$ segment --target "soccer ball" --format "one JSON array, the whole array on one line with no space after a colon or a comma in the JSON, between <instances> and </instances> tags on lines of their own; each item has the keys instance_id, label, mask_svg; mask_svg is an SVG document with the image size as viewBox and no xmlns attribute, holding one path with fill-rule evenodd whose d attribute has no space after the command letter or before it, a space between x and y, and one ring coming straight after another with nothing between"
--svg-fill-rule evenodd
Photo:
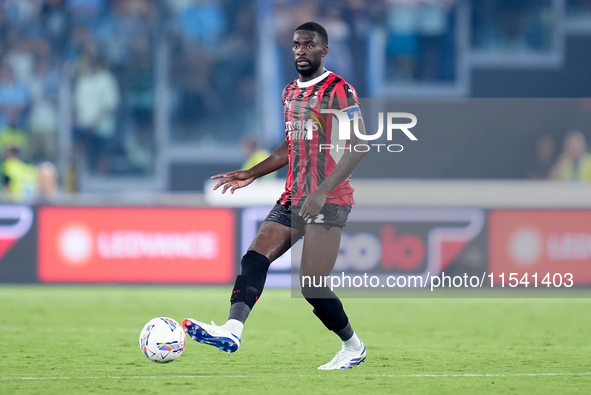
<instances>
[{"instance_id":1,"label":"soccer ball","mask_svg":"<svg viewBox=\"0 0 591 395\"><path fill-rule=\"evenodd\" d=\"M145 354L147 358L155 362L162 363L170 362L178 358L182 353L185 347L186 341L184 330L180 324L171 318L163 317L159 317L151 320L144 326L140 334L139 341L141 351Z\"/></svg>"}]
</instances>

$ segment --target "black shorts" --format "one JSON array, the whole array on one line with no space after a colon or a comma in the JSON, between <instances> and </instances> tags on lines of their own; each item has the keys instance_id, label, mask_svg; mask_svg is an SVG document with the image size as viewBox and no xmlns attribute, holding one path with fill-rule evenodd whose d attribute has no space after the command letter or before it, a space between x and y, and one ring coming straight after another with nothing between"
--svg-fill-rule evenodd
<instances>
[{"instance_id":1,"label":"black shorts","mask_svg":"<svg viewBox=\"0 0 591 395\"><path fill-rule=\"evenodd\" d=\"M306 220L298 215L300 207L292 207L291 204L284 205L280 204L275 205L267 216L264 221L276 222L287 227L293 227L297 229L303 230L306 224L321 224L328 230L333 227L339 227L341 230L345 225L352 207L351 205L339 205L326 203L321 210L320 214L312 218Z\"/></svg>"}]
</instances>

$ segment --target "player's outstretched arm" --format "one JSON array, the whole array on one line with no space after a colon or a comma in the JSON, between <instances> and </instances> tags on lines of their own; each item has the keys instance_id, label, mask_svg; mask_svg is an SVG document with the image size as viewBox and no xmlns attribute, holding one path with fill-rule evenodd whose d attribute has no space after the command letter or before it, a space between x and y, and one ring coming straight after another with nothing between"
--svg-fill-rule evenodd
<instances>
[{"instance_id":1,"label":"player's outstretched arm","mask_svg":"<svg viewBox=\"0 0 591 395\"><path fill-rule=\"evenodd\" d=\"M366 152L357 152L353 149L350 151L346 151L333 172L319 185L317 189L308 196L304 202L298 215L305 217L313 217L319 214L326 201L328 195L341 183L350 176L352 172L366 154ZM364 143L355 133L351 133L352 135L348 142L350 146L354 146L358 144ZM359 132L364 135L365 134L365 127L363 119L359 118ZM352 120L350 124L351 131L354 131L354 121Z\"/></svg>"},{"instance_id":2,"label":"player's outstretched arm","mask_svg":"<svg viewBox=\"0 0 591 395\"><path fill-rule=\"evenodd\" d=\"M242 188L252 183L257 178L264 176L277 170L285 166L288 162L288 143L285 139L280 146L276 148L272 154L260 163L247 170L238 170L230 172L218 174L211 177L211 179L221 179L212 189L216 191L219 187L224 186L222 193L225 193L229 188L232 195L235 190Z\"/></svg>"}]
</instances>

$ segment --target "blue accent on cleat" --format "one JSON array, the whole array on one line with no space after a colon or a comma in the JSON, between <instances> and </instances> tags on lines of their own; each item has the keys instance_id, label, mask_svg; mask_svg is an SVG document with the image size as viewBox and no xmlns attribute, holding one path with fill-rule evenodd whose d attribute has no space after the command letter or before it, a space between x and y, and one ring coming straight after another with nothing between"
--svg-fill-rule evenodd
<instances>
[{"instance_id":1,"label":"blue accent on cleat","mask_svg":"<svg viewBox=\"0 0 591 395\"><path fill-rule=\"evenodd\" d=\"M186 318L181 324L189 336L196 341L205 344L211 345L217 347L220 351L224 351L228 353L232 353L236 351L240 344L240 338L236 337L235 338L228 336L221 336L209 333L205 327L207 324L200 325L200 323Z\"/></svg>"},{"instance_id":2,"label":"blue accent on cleat","mask_svg":"<svg viewBox=\"0 0 591 395\"><path fill-rule=\"evenodd\" d=\"M339 370L350 369L360 365L366 358L366 348L364 343L362 342L363 348L359 351L354 351L343 349L337 353L333 359L326 364L322 365L317 369L322 370Z\"/></svg>"}]
</instances>

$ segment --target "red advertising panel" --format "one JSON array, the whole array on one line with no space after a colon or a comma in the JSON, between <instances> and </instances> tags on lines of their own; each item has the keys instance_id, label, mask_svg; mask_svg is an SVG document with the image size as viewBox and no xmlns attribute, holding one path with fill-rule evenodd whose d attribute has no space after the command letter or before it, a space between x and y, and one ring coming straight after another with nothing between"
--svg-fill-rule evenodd
<instances>
[{"instance_id":1,"label":"red advertising panel","mask_svg":"<svg viewBox=\"0 0 591 395\"><path fill-rule=\"evenodd\" d=\"M234 212L228 209L154 208L124 208L96 207L72 208L44 207L39 210L39 256L38 275L41 282L81 282L168 283L228 283L234 278Z\"/></svg>"},{"instance_id":2,"label":"red advertising panel","mask_svg":"<svg viewBox=\"0 0 591 395\"><path fill-rule=\"evenodd\" d=\"M520 279L527 272L530 279L535 277L540 283L546 276L549 283L557 279L571 278L564 275L568 273L572 274L572 285L591 285L591 211L575 210L532 210L528 211L516 210L495 210L490 213L490 270L499 284L502 280L501 275L508 276L515 272Z\"/></svg>"}]
</instances>

